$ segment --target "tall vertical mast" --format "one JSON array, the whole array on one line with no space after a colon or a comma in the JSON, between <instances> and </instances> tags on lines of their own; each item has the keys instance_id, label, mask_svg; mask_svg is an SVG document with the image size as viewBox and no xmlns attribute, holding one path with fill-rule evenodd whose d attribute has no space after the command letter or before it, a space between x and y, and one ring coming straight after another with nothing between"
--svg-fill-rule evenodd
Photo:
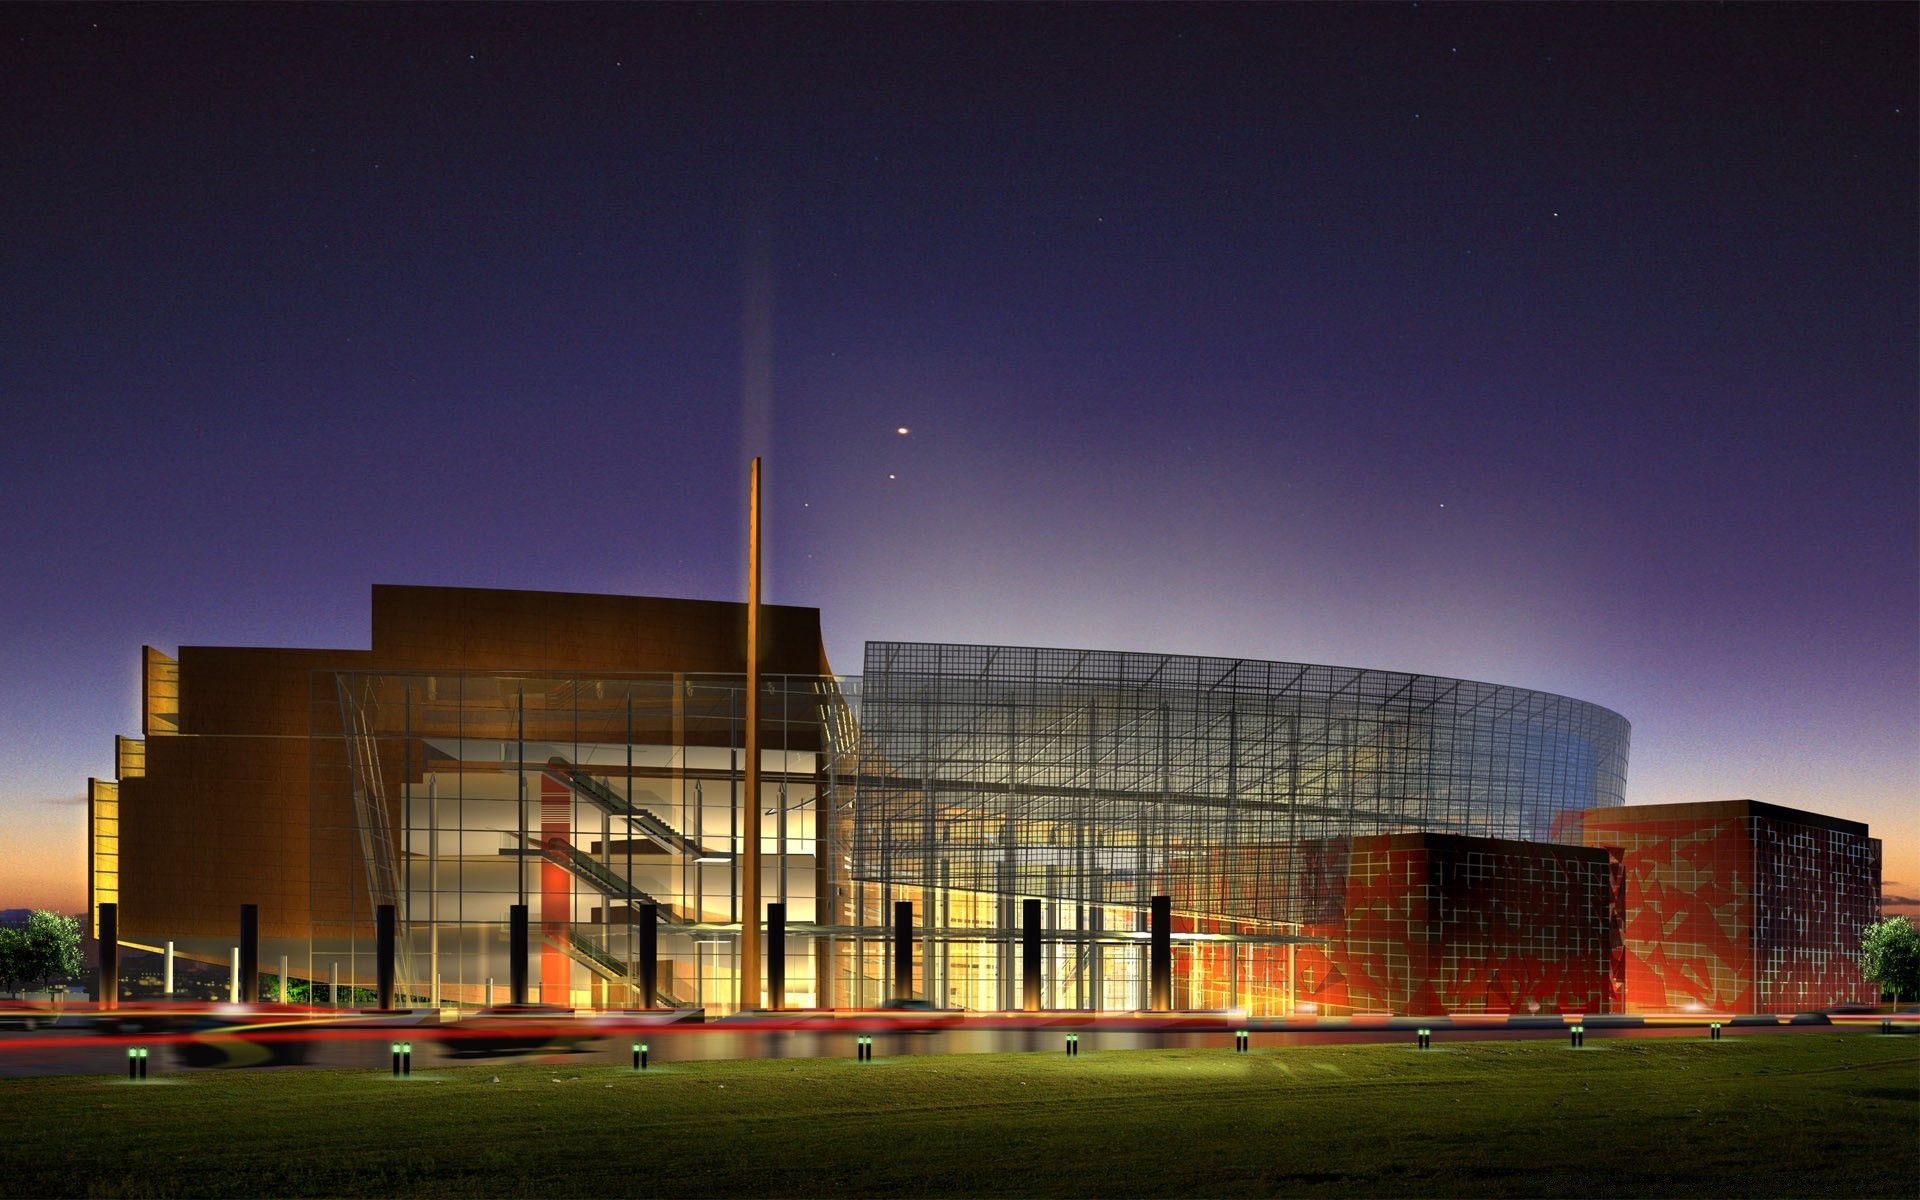
<instances>
[{"instance_id":1,"label":"tall vertical mast","mask_svg":"<svg viewBox=\"0 0 1920 1200\"><path fill-rule=\"evenodd\" d=\"M761 458L755 457L751 463L749 517L749 568L748 572L745 760L743 843L740 860L742 930L739 945L739 1010L761 1007L760 798L760 774L761 584L760 580L761 542L760 484Z\"/></svg>"}]
</instances>

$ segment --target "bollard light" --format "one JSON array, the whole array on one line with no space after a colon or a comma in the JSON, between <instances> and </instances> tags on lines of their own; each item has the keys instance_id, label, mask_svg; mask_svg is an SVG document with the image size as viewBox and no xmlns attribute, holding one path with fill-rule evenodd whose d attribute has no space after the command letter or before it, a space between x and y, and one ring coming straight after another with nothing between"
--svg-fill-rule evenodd
<instances>
[{"instance_id":1,"label":"bollard light","mask_svg":"<svg viewBox=\"0 0 1920 1200\"><path fill-rule=\"evenodd\" d=\"M130 1046L127 1051L128 1062L126 1067L129 1080L137 1080L138 1062L138 1049Z\"/></svg>"},{"instance_id":2,"label":"bollard light","mask_svg":"<svg viewBox=\"0 0 1920 1200\"><path fill-rule=\"evenodd\" d=\"M403 1074L409 1076L411 1072L411 1042L402 1042L402 1062Z\"/></svg>"},{"instance_id":3,"label":"bollard light","mask_svg":"<svg viewBox=\"0 0 1920 1200\"><path fill-rule=\"evenodd\" d=\"M149 1049L141 1046L138 1050L139 1074L139 1078L143 1080L148 1077L148 1069Z\"/></svg>"},{"instance_id":4,"label":"bollard light","mask_svg":"<svg viewBox=\"0 0 1920 1200\"><path fill-rule=\"evenodd\" d=\"M396 1078L400 1077L400 1060L401 1044L396 1041L391 1044L391 1067L392 1077Z\"/></svg>"}]
</instances>

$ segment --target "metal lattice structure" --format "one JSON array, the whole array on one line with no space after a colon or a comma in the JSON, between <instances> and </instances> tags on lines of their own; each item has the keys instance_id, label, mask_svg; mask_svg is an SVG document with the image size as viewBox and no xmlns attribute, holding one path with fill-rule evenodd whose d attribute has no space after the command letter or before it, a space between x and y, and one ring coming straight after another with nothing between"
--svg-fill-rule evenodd
<instances>
[{"instance_id":1,"label":"metal lattice structure","mask_svg":"<svg viewBox=\"0 0 1920 1200\"><path fill-rule=\"evenodd\" d=\"M1222 920L1296 923L1312 919L1307 860L1295 848L1357 834L1424 831L1544 841L1562 812L1622 805L1629 735L1627 720L1597 705L1538 691L1432 676L1332 666L1117 652L883 642L867 644L860 718L865 757L849 846L853 877L922 891L1041 897L1074 906L1143 908L1152 894L1171 895L1177 909Z\"/></svg>"}]
</instances>

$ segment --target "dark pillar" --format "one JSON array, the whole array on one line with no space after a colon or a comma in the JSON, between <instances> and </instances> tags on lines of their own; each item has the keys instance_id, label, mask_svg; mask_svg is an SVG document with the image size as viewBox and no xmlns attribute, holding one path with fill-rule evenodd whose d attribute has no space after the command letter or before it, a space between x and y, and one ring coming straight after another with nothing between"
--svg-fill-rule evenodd
<instances>
[{"instance_id":1,"label":"dark pillar","mask_svg":"<svg viewBox=\"0 0 1920 1200\"><path fill-rule=\"evenodd\" d=\"M100 1007L104 1010L117 1009L119 961L117 929L117 903L108 902L99 904L97 918L99 949L99 967L98 996Z\"/></svg>"},{"instance_id":2,"label":"dark pillar","mask_svg":"<svg viewBox=\"0 0 1920 1200\"><path fill-rule=\"evenodd\" d=\"M1042 943L1041 939L1042 903L1040 899L1030 898L1022 901L1022 929L1023 1011L1039 1012L1042 1007Z\"/></svg>"},{"instance_id":3,"label":"dark pillar","mask_svg":"<svg viewBox=\"0 0 1920 1200\"><path fill-rule=\"evenodd\" d=\"M908 999L912 997L913 951L913 904L908 901L898 901L894 907L894 999Z\"/></svg>"},{"instance_id":4,"label":"dark pillar","mask_svg":"<svg viewBox=\"0 0 1920 1200\"><path fill-rule=\"evenodd\" d=\"M769 1011L780 1011L784 1009L785 959L785 931L786 905L782 903L767 904L766 952L767 956L767 995Z\"/></svg>"},{"instance_id":5,"label":"dark pillar","mask_svg":"<svg viewBox=\"0 0 1920 1200\"><path fill-rule=\"evenodd\" d=\"M1150 948L1150 1007L1152 1011L1165 1012L1171 1010L1172 982L1170 935L1171 920L1169 896L1152 896L1151 901Z\"/></svg>"},{"instance_id":6,"label":"dark pillar","mask_svg":"<svg viewBox=\"0 0 1920 1200\"><path fill-rule=\"evenodd\" d=\"M640 1007L650 1009L658 1005L658 909L656 904L648 903L640 905L638 923L639 957Z\"/></svg>"},{"instance_id":7,"label":"dark pillar","mask_svg":"<svg viewBox=\"0 0 1920 1200\"><path fill-rule=\"evenodd\" d=\"M529 949L528 940L528 905L516 904L509 907L510 1004L523 1005L527 1002Z\"/></svg>"},{"instance_id":8,"label":"dark pillar","mask_svg":"<svg viewBox=\"0 0 1920 1200\"><path fill-rule=\"evenodd\" d=\"M394 1005L396 931L396 907L390 904L381 904L376 908L376 959L378 1007L383 1010L393 1009Z\"/></svg>"},{"instance_id":9,"label":"dark pillar","mask_svg":"<svg viewBox=\"0 0 1920 1200\"><path fill-rule=\"evenodd\" d=\"M258 906L254 904L242 904L240 909L239 962L239 1001L244 1004L258 1004L260 997L258 939Z\"/></svg>"}]
</instances>

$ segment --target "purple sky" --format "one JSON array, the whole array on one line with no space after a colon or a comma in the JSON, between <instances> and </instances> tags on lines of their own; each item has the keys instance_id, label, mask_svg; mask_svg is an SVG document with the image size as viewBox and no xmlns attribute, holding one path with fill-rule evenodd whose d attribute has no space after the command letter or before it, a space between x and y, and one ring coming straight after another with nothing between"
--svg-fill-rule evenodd
<instances>
[{"instance_id":1,"label":"purple sky","mask_svg":"<svg viewBox=\"0 0 1920 1200\"><path fill-rule=\"evenodd\" d=\"M614 7L9 7L0 13L0 552L0 903L82 903L84 777L111 774L111 735L136 731L140 644L363 645L374 581L730 597L742 591L745 454L768 455L769 600L821 607L835 665L853 672L867 637L1095 646L1343 663L1490 679L1593 699L1633 721L1630 803L1750 796L1868 821L1886 842L1888 880L1920 884L1920 387L1916 387L1916 9L1912 6Z\"/></svg>"}]
</instances>

